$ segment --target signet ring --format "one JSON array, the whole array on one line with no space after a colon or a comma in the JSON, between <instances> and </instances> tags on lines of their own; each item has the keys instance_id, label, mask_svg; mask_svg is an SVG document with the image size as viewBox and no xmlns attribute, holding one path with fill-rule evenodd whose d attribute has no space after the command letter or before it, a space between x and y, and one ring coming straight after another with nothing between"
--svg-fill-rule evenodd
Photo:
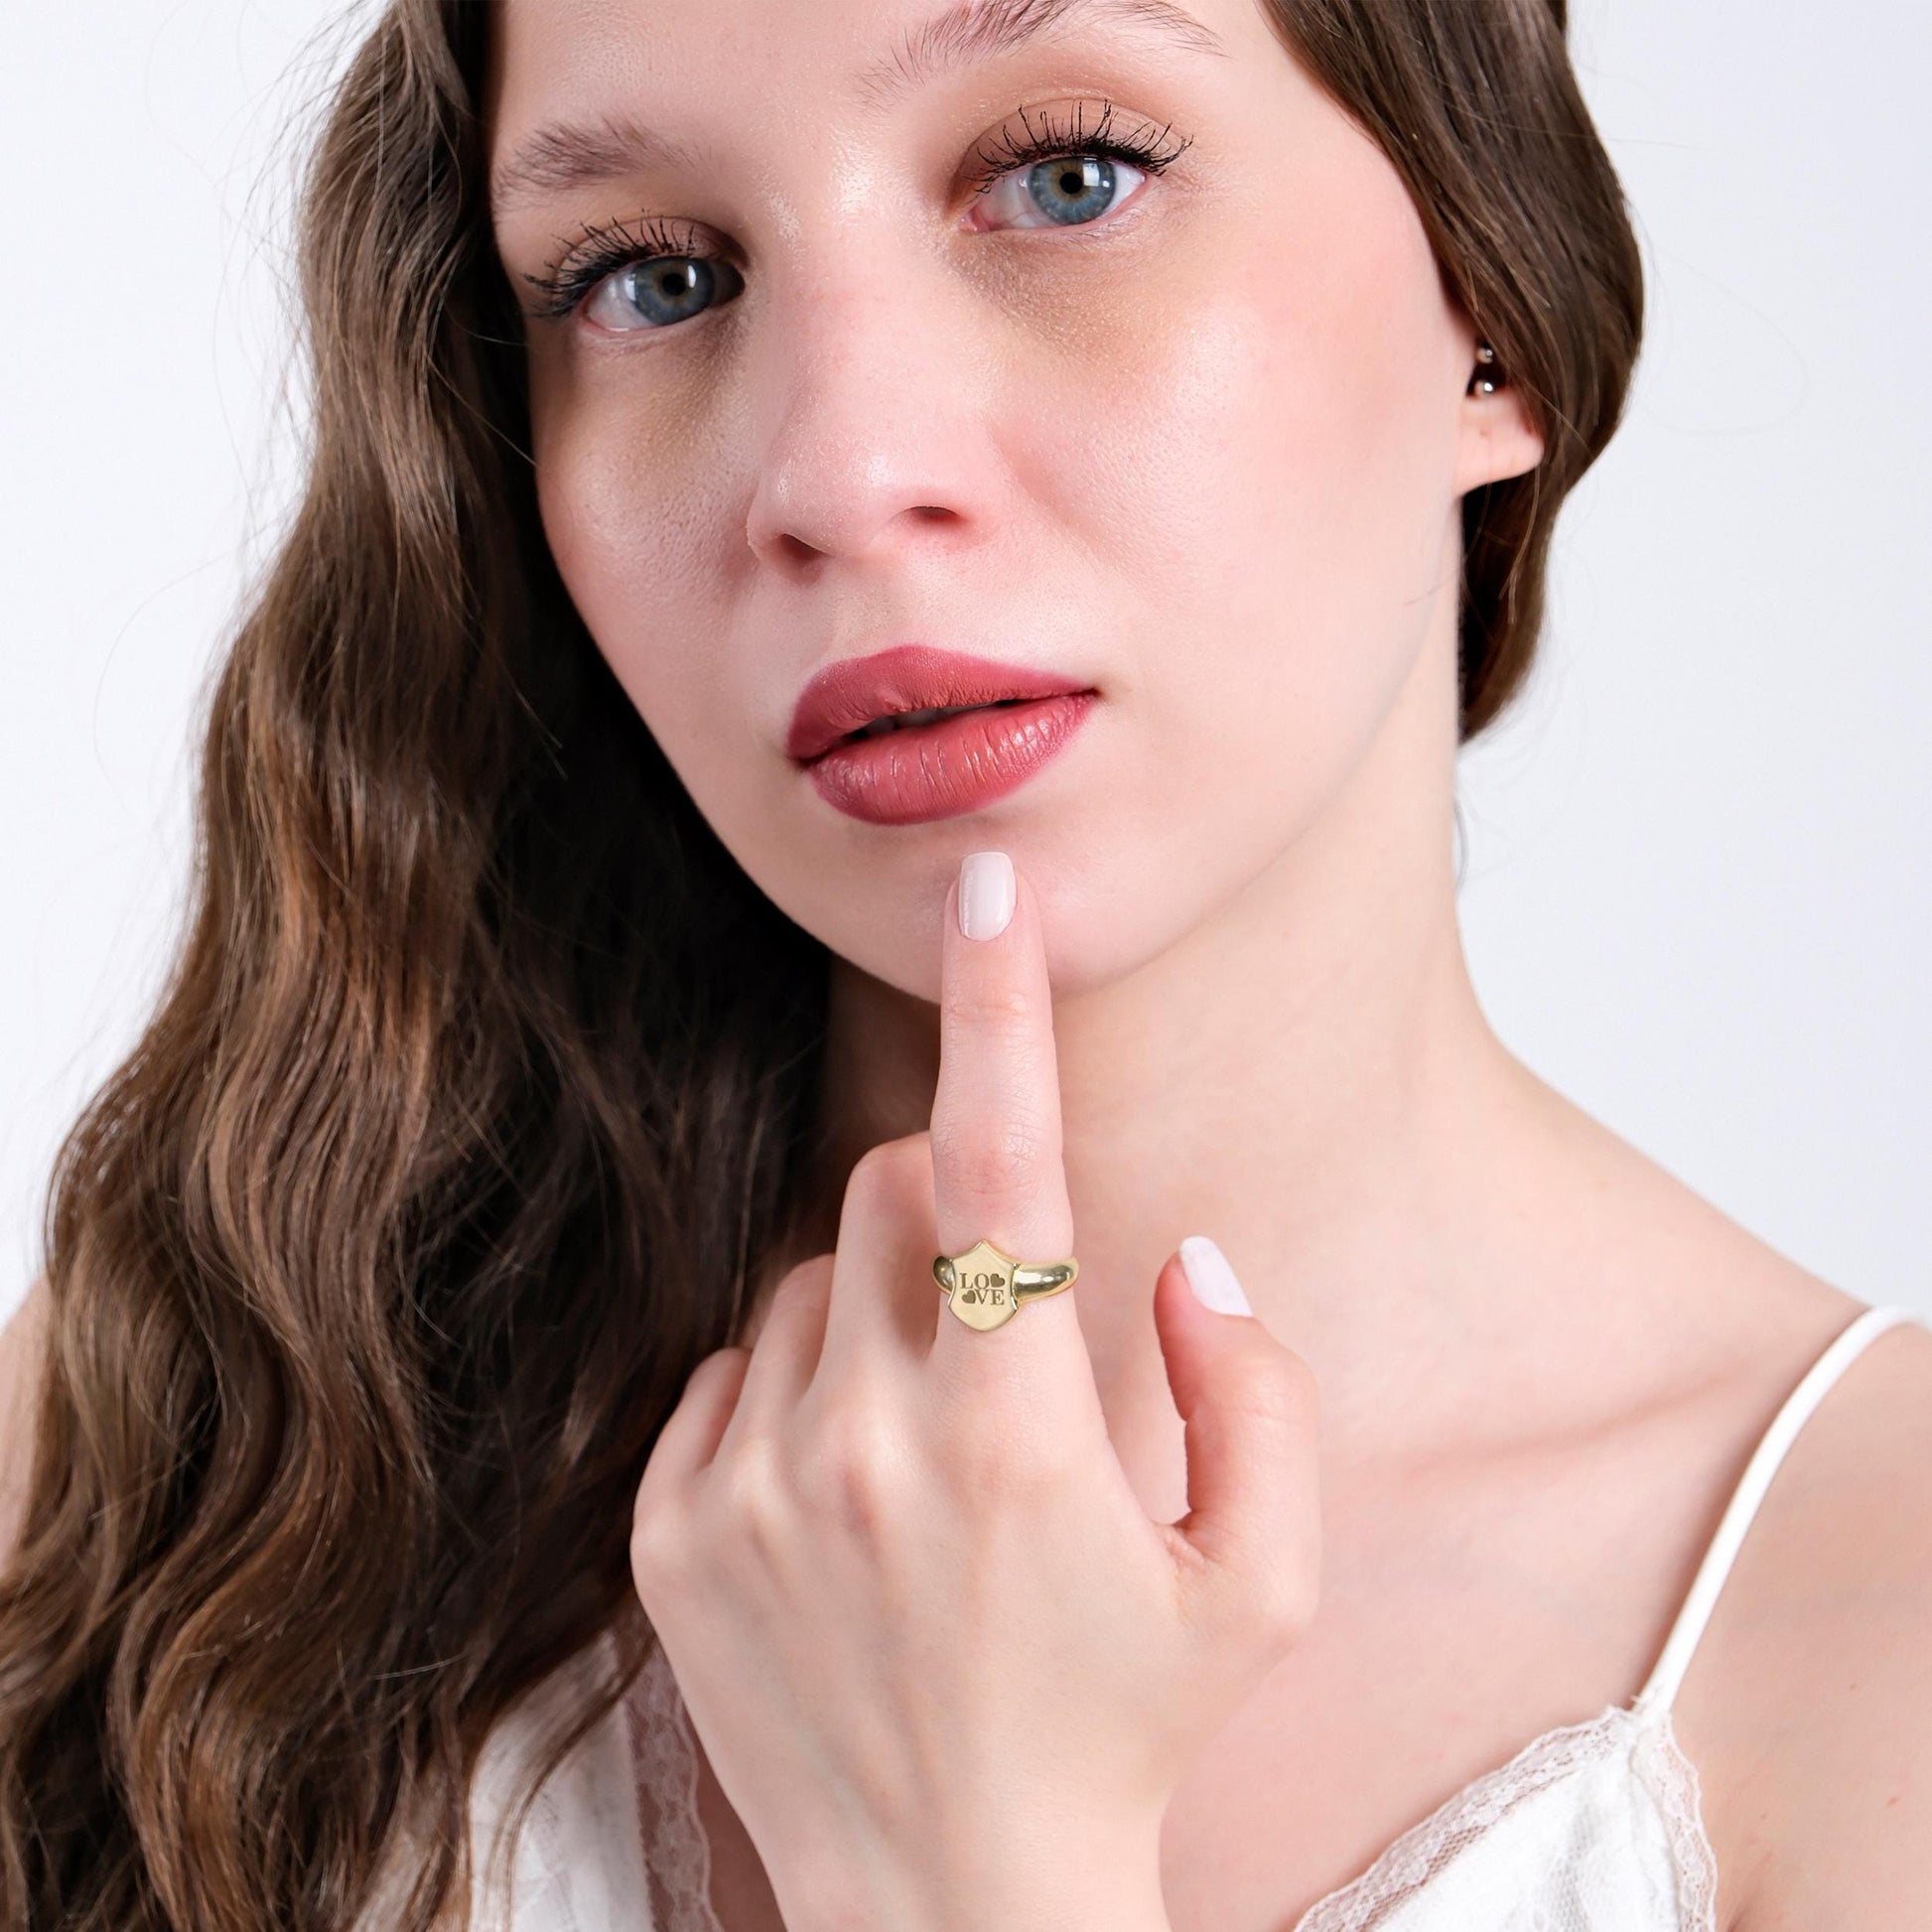
<instances>
[{"instance_id":1,"label":"signet ring","mask_svg":"<svg viewBox=\"0 0 1932 1932\"><path fill-rule=\"evenodd\" d=\"M1023 1305L1061 1292L1072 1285L1079 1271L1076 1258L1048 1264L1023 1264L984 1238L959 1256L935 1255L931 1271L955 1316L981 1332L997 1327L1012 1317Z\"/></svg>"}]
</instances>

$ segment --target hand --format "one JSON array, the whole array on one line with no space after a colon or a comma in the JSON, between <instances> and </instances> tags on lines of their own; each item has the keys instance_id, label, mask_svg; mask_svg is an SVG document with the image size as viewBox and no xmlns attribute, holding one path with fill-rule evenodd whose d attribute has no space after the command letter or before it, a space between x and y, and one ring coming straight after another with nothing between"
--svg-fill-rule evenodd
<instances>
[{"instance_id":1,"label":"hand","mask_svg":"<svg viewBox=\"0 0 1932 1932\"><path fill-rule=\"evenodd\" d=\"M1158 1924L1160 1820L1188 1761L1308 1627L1317 1588L1316 1405L1310 1371L1251 1315L1216 1313L1193 1299L1176 1255L1157 1278L1153 1311L1186 1449L1189 1511L1173 1525L1150 1521L1112 1449L1074 1298L1126 1292L1088 1277L982 1332L952 1313L929 1269L934 1253L961 1254L983 1237L1024 1262L1054 1262L1075 1253L1064 1171L1049 989L1035 898L1022 878L1009 924L994 938L963 937L949 888L942 940L941 1063L929 1131L871 1148L852 1170L833 1253L802 1262L778 1283L753 1346L722 1348L699 1364L653 1449L636 1496L632 1576L718 1780L759 1850L789 1931Z\"/></svg>"}]
</instances>

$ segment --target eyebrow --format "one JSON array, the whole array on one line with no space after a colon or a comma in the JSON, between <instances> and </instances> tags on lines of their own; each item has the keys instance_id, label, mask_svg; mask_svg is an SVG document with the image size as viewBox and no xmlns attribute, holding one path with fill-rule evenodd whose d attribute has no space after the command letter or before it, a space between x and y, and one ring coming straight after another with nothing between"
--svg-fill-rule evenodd
<instances>
[{"instance_id":1,"label":"eyebrow","mask_svg":"<svg viewBox=\"0 0 1932 1932\"><path fill-rule=\"evenodd\" d=\"M883 109L906 93L961 69L1011 55L1077 16L1098 24L1151 31L1187 52L1224 57L1228 52L1219 35L1169 0L967 0L921 25L893 52L872 62L854 77L854 92L874 109ZM555 123L539 128L493 176L488 189L492 209L499 213L538 199L654 168L697 168L700 151L622 116L607 116L593 123Z\"/></svg>"}]
</instances>

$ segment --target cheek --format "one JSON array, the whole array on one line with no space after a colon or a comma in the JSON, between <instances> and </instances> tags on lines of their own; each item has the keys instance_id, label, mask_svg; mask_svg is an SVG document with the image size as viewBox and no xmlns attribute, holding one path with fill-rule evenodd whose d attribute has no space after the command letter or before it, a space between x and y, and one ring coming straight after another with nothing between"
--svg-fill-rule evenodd
<instances>
[{"instance_id":1,"label":"cheek","mask_svg":"<svg viewBox=\"0 0 1932 1932\"><path fill-rule=\"evenodd\" d=\"M1048 615L1055 636L1105 630L1097 649L1120 702L1102 719L1079 785L1066 784L1035 821L1019 817L1035 875L1069 915L1054 936L1056 969L1069 987L1104 981L1156 954L1295 847L1350 783L1401 699L1456 574L1452 485L1456 418L1454 314L1414 207L1380 153L1350 134L1322 172L1282 169L1307 189L1291 206L1277 193L1163 266L1160 306L1149 309L1150 277L1132 314L1100 311L1077 383L1062 360L1051 409L1015 441L1035 470L1026 492L1057 535L1077 534L1030 591L1033 609L1076 593Z\"/></svg>"},{"instance_id":2,"label":"cheek","mask_svg":"<svg viewBox=\"0 0 1932 1932\"><path fill-rule=\"evenodd\" d=\"M1444 549L1453 464L1454 411L1443 385L1453 349L1452 316L1428 239L1402 186L1380 154L1352 136L1291 205L1285 197L1228 230L1171 287L1197 292L1141 335L1124 375L1086 425L1090 447L1111 453L1096 473L1118 505L1119 567L1148 621L1136 638L1136 671L1162 735L1164 761L1197 760L1202 778L1237 750L1282 775L1255 780L1280 792L1269 829L1290 835L1345 777L1394 702L1423 642L1436 591L1457 560Z\"/></svg>"},{"instance_id":3,"label":"cheek","mask_svg":"<svg viewBox=\"0 0 1932 1932\"><path fill-rule=\"evenodd\" d=\"M640 382L614 355L605 369L531 368L531 416L539 508L546 540L579 613L624 689L670 755L687 743L701 751L707 732L690 727L726 704L728 666L721 651L693 648L693 640L717 634L729 561L724 545L733 526L722 486L715 417L674 383ZM738 550L745 555L741 520Z\"/></svg>"}]
</instances>

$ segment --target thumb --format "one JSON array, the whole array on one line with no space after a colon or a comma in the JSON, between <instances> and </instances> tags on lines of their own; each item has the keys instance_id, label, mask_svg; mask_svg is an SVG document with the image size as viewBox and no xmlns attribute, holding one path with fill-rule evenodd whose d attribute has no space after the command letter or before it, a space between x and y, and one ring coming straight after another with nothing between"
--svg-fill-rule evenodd
<instances>
[{"instance_id":1,"label":"thumb","mask_svg":"<svg viewBox=\"0 0 1932 1932\"><path fill-rule=\"evenodd\" d=\"M1253 1609L1297 1639L1314 1610L1319 1567L1318 1409L1313 1378L1304 1359L1276 1340L1253 1314L1227 1259L1209 1236L1189 1236L1164 1267L1155 1292L1156 1322L1174 1405L1183 1420L1188 1512L1168 1528L1202 1587Z\"/></svg>"}]
</instances>

